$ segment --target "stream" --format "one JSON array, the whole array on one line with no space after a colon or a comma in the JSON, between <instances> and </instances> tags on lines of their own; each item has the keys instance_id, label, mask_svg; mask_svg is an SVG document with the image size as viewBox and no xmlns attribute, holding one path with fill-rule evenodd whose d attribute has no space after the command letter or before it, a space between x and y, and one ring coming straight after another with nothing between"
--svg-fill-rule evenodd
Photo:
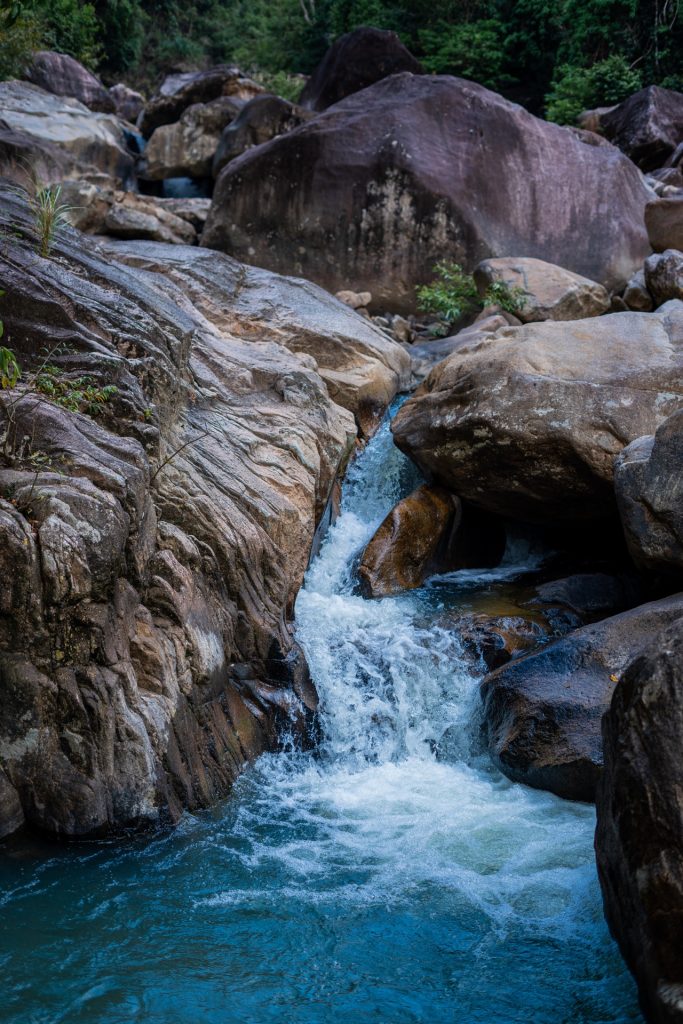
<instances>
[{"instance_id":1,"label":"stream","mask_svg":"<svg viewBox=\"0 0 683 1024\"><path fill-rule=\"evenodd\" d=\"M315 754L288 750L263 757L242 775L230 799L211 812L185 816L176 830L144 838L56 847L28 838L12 841L0 857L0 1021L10 1024L118 1024L134 1020L150 1024L336 1024L340 1022L395 1024L613 1024L640 1021L634 986L604 923L593 855L594 809L511 783L494 770L477 742L477 688L482 669L467 656L451 623L454 610L485 606L535 567L523 544L509 549L499 569L451 574L403 596L367 602L355 592L353 561L393 504L416 484L413 469L392 444L387 422L348 471L341 514L310 568L296 607L297 629L321 697L323 740Z\"/></svg>"}]
</instances>

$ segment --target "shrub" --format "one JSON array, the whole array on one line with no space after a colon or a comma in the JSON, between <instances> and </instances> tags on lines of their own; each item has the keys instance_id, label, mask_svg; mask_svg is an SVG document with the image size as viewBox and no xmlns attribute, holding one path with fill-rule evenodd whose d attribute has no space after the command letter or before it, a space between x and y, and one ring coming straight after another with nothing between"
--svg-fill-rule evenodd
<instances>
[{"instance_id":1,"label":"shrub","mask_svg":"<svg viewBox=\"0 0 683 1024\"><path fill-rule=\"evenodd\" d=\"M434 271L437 276L430 284L420 287L417 292L418 306L423 312L439 316L447 324L452 324L462 316L486 305L497 305L509 313L517 313L523 309L525 302L524 291L519 286L511 287L502 281L494 281L487 289L483 296L480 296L472 276L465 273L460 264L441 261L435 265Z\"/></svg>"},{"instance_id":2,"label":"shrub","mask_svg":"<svg viewBox=\"0 0 683 1024\"><path fill-rule=\"evenodd\" d=\"M615 54L586 68L564 64L557 69L551 91L547 97L546 117L560 124L575 124L581 112L586 109L617 104L643 86L639 70L630 67L623 56Z\"/></svg>"}]
</instances>

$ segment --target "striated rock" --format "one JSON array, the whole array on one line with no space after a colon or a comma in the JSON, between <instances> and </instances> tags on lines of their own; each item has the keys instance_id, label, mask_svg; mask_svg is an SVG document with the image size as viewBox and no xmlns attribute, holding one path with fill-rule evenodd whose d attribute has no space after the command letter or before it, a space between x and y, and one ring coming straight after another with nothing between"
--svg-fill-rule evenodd
<instances>
[{"instance_id":1,"label":"striated rock","mask_svg":"<svg viewBox=\"0 0 683 1024\"><path fill-rule=\"evenodd\" d=\"M339 37L328 50L304 88L299 100L301 106L313 111L323 111L348 96L366 88L383 79L402 72L422 74L424 69L402 43L396 33L371 27L364 26Z\"/></svg>"},{"instance_id":2,"label":"striated rock","mask_svg":"<svg viewBox=\"0 0 683 1024\"><path fill-rule=\"evenodd\" d=\"M650 243L655 252L662 252L668 249L683 250L683 196L676 197L664 197L653 200L646 205L645 212L645 221Z\"/></svg>"},{"instance_id":3,"label":"striated rock","mask_svg":"<svg viewBox=\"0 0 683 1024\"><path fill-rule=\"evenodd\" d=\"M306 124L243 154L225 167L217 180L214 199L201 243L271 269L302 274L334 292L343 289L371 291L376 309L403 313L415 311L415 287L430 281L437 259L454 260L470 271L483 259L518 252L562 266L610 288L622 288L649 252L642 212L651 195L636 168L612 146L587 146L565 129L541 120L478 84L447 76L417 76L406 73L392 76L340 102ZM595 217L594 196L598 191L606 203L600 218ZM493 166L506 168L504 176L492 172Z\"/></svg>"},{"instance_id":4,"label":"striated rock","mask_svg":"<svg viewBox=\"0 0 683 1024\"><path fill-rule=\"evenodd\" d=\"M601 115L600 122L604 135L624 152L644 171L660 167L673 152L683 136L683 94L652 85L637 92L612 109Z\"/></svg>"},{"instance_id":5,"label":"striated rock","mask_svg":"<svg viewBox=\"0 0 683 1024\"><path fill-rule=\"evenodd\" d=\"M683 594L644 605L580 629L542 649L513 661L487 676L480 687L483 704L483 731L494 763L510 778L536 788L546 789L564 798L588 801L593 800L602 768L601 720L609 705L620 675L632 659L664 627L683 618Z\"/></svg>"},{"instance_id":6,"label":"striated rock","mask_svg":"<svg viewBox=\"0 0 683 1024\"><path fill-rule=\"evenodd\" d=\"M250 270L219 254L148 242L95 243L67 228L56 237L50 260L36 257L21 202L4 192L0 209L1 226L12 225L1 254L5 334L25 368L44 347L54 350L57 379L115 385L116 393L88 416L30 396L16 403L8 422L6 395L1 416L11 458L0 470L0 820L7 831L20 821L14 791L28 823L55 835L82 836L171 817L223 797L246 761L276 744L279 723L288 722L302 741L316 701L286 623L305 570L314 533L356 434L352 415L333 401L306 348L328 348L328 370L351 349L360 387L383 366L387 394L400 375L388 370L394 345L316 287ZM347 378L346 396L353 405L352 382Z\"/></svg>"},{"instance_id":7,"label":"striated rock","mask_svg":"<svg viewBox=\"0 0 683 1024\"><path fill-rule=\"evenodd\" d=\"M618 458L615 465L615 485L617 501L627 543L634 562L643 569L665 575L683 572L683 410L673 415L660 426L653 437L642 437L628 445Z\"/></svg>"},{"instance_id":8,"label":"striated rock","mask_svg":"<svg viewBox=\"0 0 683 1024\"><path fill-rule=\"evenodd\" d=\"M98 79L79 62L67 54L49 51L39 51L34 53L25 76L31 82L46 91L59 96L74 98L93 111L108 114L117 112L114 99Z\"/></svg>"},{"instance_id":9,"label":"striated rock","mask_svg":"<svg viewBox=\"0 0 683 1024\"><path fill-rule=\"evenodd\" d=\"M146 176L152 180L184 176L196 178L211 176L214 157L224 128L232 122L245 102L233 96L224 96L204 104L195 104L185 109L178 122L156 128L150 138L145 152L146 166Z\"/></svg>"},{"instance_id":10,"label":"striated rock","mask_svg":"<svg viewBox=\"0 0 683 1024\"><path fill-rule=\"evenodd\" d=\"M548 320L576 320L601 315L609 309L610 301L608 293L603 286L557 266L536 259L521 257L503 257L481 261L474 272L474 278L481 296L494 282L502 282L511 289L519 289L523 305L516 313L523 323Z\"/></svg>"},{"instance_id":11,"label":"striated rock","mask_svg":"<svg viewBox=\"0 0 683 1024\"><path fill-rule=\"evenodd\" d=\"M397 503L382 523L362 553L358 573L363 595L369 597L383 597L419 587L431 575L438 572L449 572L459 568L492 566L499 563L505 547L505 534L500 524L464 508L459 499L443 489L422 485L411 494Z\"/></svg>"},{"instance_id":12,"label":"striated rock","mask_svg":"<svg viewBox=\"0 0 683 1024\"><path fill-rule=\"evenodd\" d=\"M212 173L215 178L227 163L249 149L292 130L313 116L303 109L278 96L267 94L248 101L235 118L222 132L212 164Z\"/></svg>"},{"instance_id":13,"label":"striated rock","mask_svg":"<svg viewBox=\"0 0 683 1024\"><path fill-rule=\"evenodd\" d=\"M65 178L80 178L98 172L108 175L125 187L132 182L134 174L134 161L126 146L126 137L120 122L113 116L93 112L77 100L54 95L28 82L6 81L0 83L0 108L3 125L24 139L31 139L36 151L36 159L32 158L30 147L26 146L25 155L30 162L27 169L38 175L46 153L57 154Z\"/></svg>"},{"instance_id":14,"label":"striated rock","mask_svg":"<svg viewBox=\"0 0 683 1024\"><path fill-rule=\"evenodd\" d=\"M130 88L123 83L117 83L109 89L109 93L114 103L116 115L120 118L133 124L135 124L145 104L145 100L142 94Z\"/></svg>"},{"instance_id":15,"label":"striated rock","mask_svg":"<svg viewBox=\"0 0 683 1024\"><path fill-rule=\"evenodd\" d=\"M669 249L662 253L654 254L645 261L644 270L645 284L655 303L658 306L673 299L679 300L683 298L683 253L673 249Z\"/></svg>"},{"instance_id":16,"label":"striated rock","mask_svg":"<svg viewBox=\"0 0 683 1024\"><path fill-rule=\"evenodd\" d=\"M641 312L650 312L654 307L653 299L646 286L644 271L640 269L630 280L623 294L623 300L628 309Z\"/></svg>"},{"instance_id":17,"label":"striated rock","mask_svg":"<svg viewBox=\"0 0 683 1024\"><path fill-rule=\"evenodd\" d=\"M492 337L463 346L434 368L413 397L402 406L392 425L395 440L428 477L467 500L496 513L531 522L572 523L610 517L616 510L613 488L613 460L633 439L654 431L664 419L683 406L683 303L669 302L653 314L625 312L587 320L503 328Z\"/></svg>"},{"instance_id":18,"label":"striated rock","mask_svg":"<svg viewBox=\"0 0 683 1024\"><path fill-rule=\"evenodd\" d=\"M264 92L263 88L245 76L235 66L219 65L207 71L190 73L176 76L169 76L162 87L162 91L148 102L138 120L138 126L144 137L149 137L158 127L176 122L188 107L199 104L207 104L222 97L228 97L245 102Z\"/></svg>"},{"instance_id":19,"label":"striated rock","mask_svg":"<svg viewBox=\"0 0 683 1024\"><path fill-rule=\"evenodd\" d=\"M605 769L597 793L596 858L607 920L624 957L638 983L641 1004L647 1019L658 1024L680 1024L683 1014L683 858L683 621L678 620L664 631L627 667L603 721Z\"/></svg>"}]
</instances>

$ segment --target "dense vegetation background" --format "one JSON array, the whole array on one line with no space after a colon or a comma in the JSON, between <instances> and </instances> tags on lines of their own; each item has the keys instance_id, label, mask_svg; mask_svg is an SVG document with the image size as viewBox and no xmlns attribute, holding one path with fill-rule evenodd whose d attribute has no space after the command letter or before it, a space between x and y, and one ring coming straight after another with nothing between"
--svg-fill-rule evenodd
<instances>
[{"instance_id":1,"label":"dense vegetation background","mask_svg":"<svg viewBox=\"0 0 683 1024\"><path fill-rule=\"evenodd\" d=\"M468 76L560 122L572 121L584 107L615 103L643 85L654 83L683 90L683 16L679 17L679 0L367 0L91 0L25 0L0 19L0 78L16 74L29 49L40 46L68 52L102 75L107 82L124 78L129 84L150 88L164 71L229 61L280 86L280 92L293 92L286 75L310 72L334 37L363 24L395 30L430 71Z\"/></svg>"}]
</instances>

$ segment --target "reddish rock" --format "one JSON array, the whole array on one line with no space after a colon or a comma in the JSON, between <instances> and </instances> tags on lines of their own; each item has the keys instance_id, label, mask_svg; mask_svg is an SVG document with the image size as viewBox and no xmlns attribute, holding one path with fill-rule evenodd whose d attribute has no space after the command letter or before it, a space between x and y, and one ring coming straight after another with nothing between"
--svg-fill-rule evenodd
<instances>
[{"instance_id":1,"label":"reddish rock","mask_svg":"<svg viewBox=\"0 0 683 1024\"><path fill-rule=\"evenodd\" d=\"M114 100L108 91L96 77L74 58L66 54L49 51L38 51L34 55L25 76L27 80L56 95L75 98L92 110L101 113L114 113L116 109Z\"/></svg>"},{"instance_id":2,"label":"reddish rock","mask_svg":"<svg viewBox=\"0 0 683 1024\"><path fill-rule=\"evenodd\" d=\"M637 92L610 110L601 115L600 122L604 135L624 152L644 171L660 167L673 152L683 137L683 94L653 85Z\"/></svg>"}]
</instances>

